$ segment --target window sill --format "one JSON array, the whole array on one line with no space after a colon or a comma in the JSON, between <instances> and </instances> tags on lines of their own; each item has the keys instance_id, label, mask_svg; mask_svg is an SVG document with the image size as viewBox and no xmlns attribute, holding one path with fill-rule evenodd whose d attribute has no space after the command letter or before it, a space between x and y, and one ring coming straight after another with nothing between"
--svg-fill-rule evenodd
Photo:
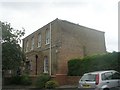
<instances>
[{"instance_id":1,"label":"window sill","mask_svg":"<svg viewBox=\"0 0 120 90\"><path fill-rule=\"evenodd\" d=\"M41 46L36 47L39 48L41 48Z\"/></svg>"},{"instance_id":2,"label":"window sill","mask_svg":"<svg viewBox=\"0 0 120 90\"><path fill-rule=\"evenodd\" d=\"M46 43L45 45L50 45L50 43Z\"/></svg>"},{"instance_id":3,"label":"window sill","mask_svg":"<svg viewBox=\"0 0 120 90\"><path fill-rule=\"evenodd\" d=\"M49 72L45 71L42 73L46 73L49 74L47 73Z\"/></svg>"}]
</instances>

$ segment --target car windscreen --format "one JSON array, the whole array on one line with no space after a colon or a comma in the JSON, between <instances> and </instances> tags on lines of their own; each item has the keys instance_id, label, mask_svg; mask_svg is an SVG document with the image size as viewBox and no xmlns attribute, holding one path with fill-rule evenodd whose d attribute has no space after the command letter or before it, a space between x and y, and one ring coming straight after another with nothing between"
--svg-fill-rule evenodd
<instances>
[{"instance_id":1,"label":"car windscreen","mask_svg":"<svg viewBox=\"0 0 120 90\"><path fill-rule=\"evenodd\" d=\"M96 74L85 74L85 76L84 74L80 80L83 81L95 81L96 77Z\"/></svg>"}]
</instances>

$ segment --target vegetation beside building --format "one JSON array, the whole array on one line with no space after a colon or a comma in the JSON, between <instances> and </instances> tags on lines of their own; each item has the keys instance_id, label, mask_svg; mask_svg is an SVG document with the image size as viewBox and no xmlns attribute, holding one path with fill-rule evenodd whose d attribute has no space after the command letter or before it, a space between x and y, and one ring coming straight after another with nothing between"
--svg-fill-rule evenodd
<instances>
[{"instance_id":1,"label":"vegetation beside building","mask_svg":"<svg viewBox=\"0 0 120 90\"><path fill-rule=\"evenodd\" d=\"M9 73L13 73L15 75L17 72L19 68L20 70L21 63L24 59L25 60L24 54L23 53L19 44L21 41L21 37L24 36L25 32L24 28L23 30L17 30L11 27L12 26L8 23L1 22L2 26L1 24L2 28L2 42L1 40L2 46L2 65L3 75L4 77L4 73L7 71L9 71Z\"/></svg>"},{"instance_id":2,"label":"vegetation beside building","mask_svg":"<svg viewBox=\"0 0 120 90\"><path fill-rule=\"evenodd\" d=\"M98 55L88 56L82 59L71 59L68 63L68 75L73 76L80 76L87 72L97 71L106 70L116 70L120 72L120 52L115 52L111 53L103 54L99 55L101 54Z\"/></svg>"}]
</instances>

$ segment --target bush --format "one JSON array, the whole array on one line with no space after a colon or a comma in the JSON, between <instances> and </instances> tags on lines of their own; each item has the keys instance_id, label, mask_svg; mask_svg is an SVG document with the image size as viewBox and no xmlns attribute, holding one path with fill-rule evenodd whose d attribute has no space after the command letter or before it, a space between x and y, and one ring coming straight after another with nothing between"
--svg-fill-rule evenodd
<instances>
[{"instance_id":1,"label":"bush","mask_svg":"<svg viewBox=\"0 0 120 90\"><path fill-rule=\"evenodd\" d=\"M21 75L21 84L24 85L31 85L32 83L32 82L31 78L27 75L23 75L22 77Z\"/></svg>"},{"instance_id":2,"label":"bush","mask_svg":"<svg viewBox=\"0 0 120 90\"><path fill-rule=\"evenodd\" d=\"M36 86L38 88L45 88L45 83L50 80L50 76L47 74L41 74L41 75L37 77Z\"/></svg>"},{"instance_id":3,"label":"bush","mask_svg":"<svg viewBox=\"0 0 120 90\"><path fill-rule=\"evenodd\" d=\"M53 89L57 87L58 87L58 82L52 80L47 82L46 81L45 88L49 89Z\"/></svg>"},{"instance_id":4,"label":"bush","mask_svg":"<svg viewBox=\"0 0 120 90\"><path fill-rule=\"evenodd\" d=\"M32 81L28 75L24 75L20 76L16 75L17 76L12 76L10 82L11 84L18 85L28 85L32 84Z\"/></svg>"},{"instance_id":5,"label":"bush","mask_svg":"<svg viewBox=\"0 0 120 90\"><path fill-rule=\"evenodd\" d=\"M11 78L11 82L10 80L11 84L17 85L20 85L21 83L21 76L12 76Z\"/></svg>"}]
</instances>

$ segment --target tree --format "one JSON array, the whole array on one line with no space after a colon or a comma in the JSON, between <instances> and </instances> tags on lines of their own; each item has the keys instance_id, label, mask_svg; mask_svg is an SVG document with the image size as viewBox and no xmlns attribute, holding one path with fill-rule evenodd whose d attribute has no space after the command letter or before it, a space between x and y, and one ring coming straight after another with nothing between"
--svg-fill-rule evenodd
<instances>
[{"instance_id":1,"label":"tree","mask_svg":"<svg viewBox=\"0 0 120 90\"><path fill-rule=\"evenodd\" d=\"M23 53L21 48L19 44L20 42L21 44L21 37L24 36L25 32L25 31L24 27L22 30L17 30L12 28L10 24L2 22L1 25L2 23L2 70L11 70L15 71L20 67L21 63L22 60L23 62L24 58L24 53Z\"/></svg>"}]
</instances>

